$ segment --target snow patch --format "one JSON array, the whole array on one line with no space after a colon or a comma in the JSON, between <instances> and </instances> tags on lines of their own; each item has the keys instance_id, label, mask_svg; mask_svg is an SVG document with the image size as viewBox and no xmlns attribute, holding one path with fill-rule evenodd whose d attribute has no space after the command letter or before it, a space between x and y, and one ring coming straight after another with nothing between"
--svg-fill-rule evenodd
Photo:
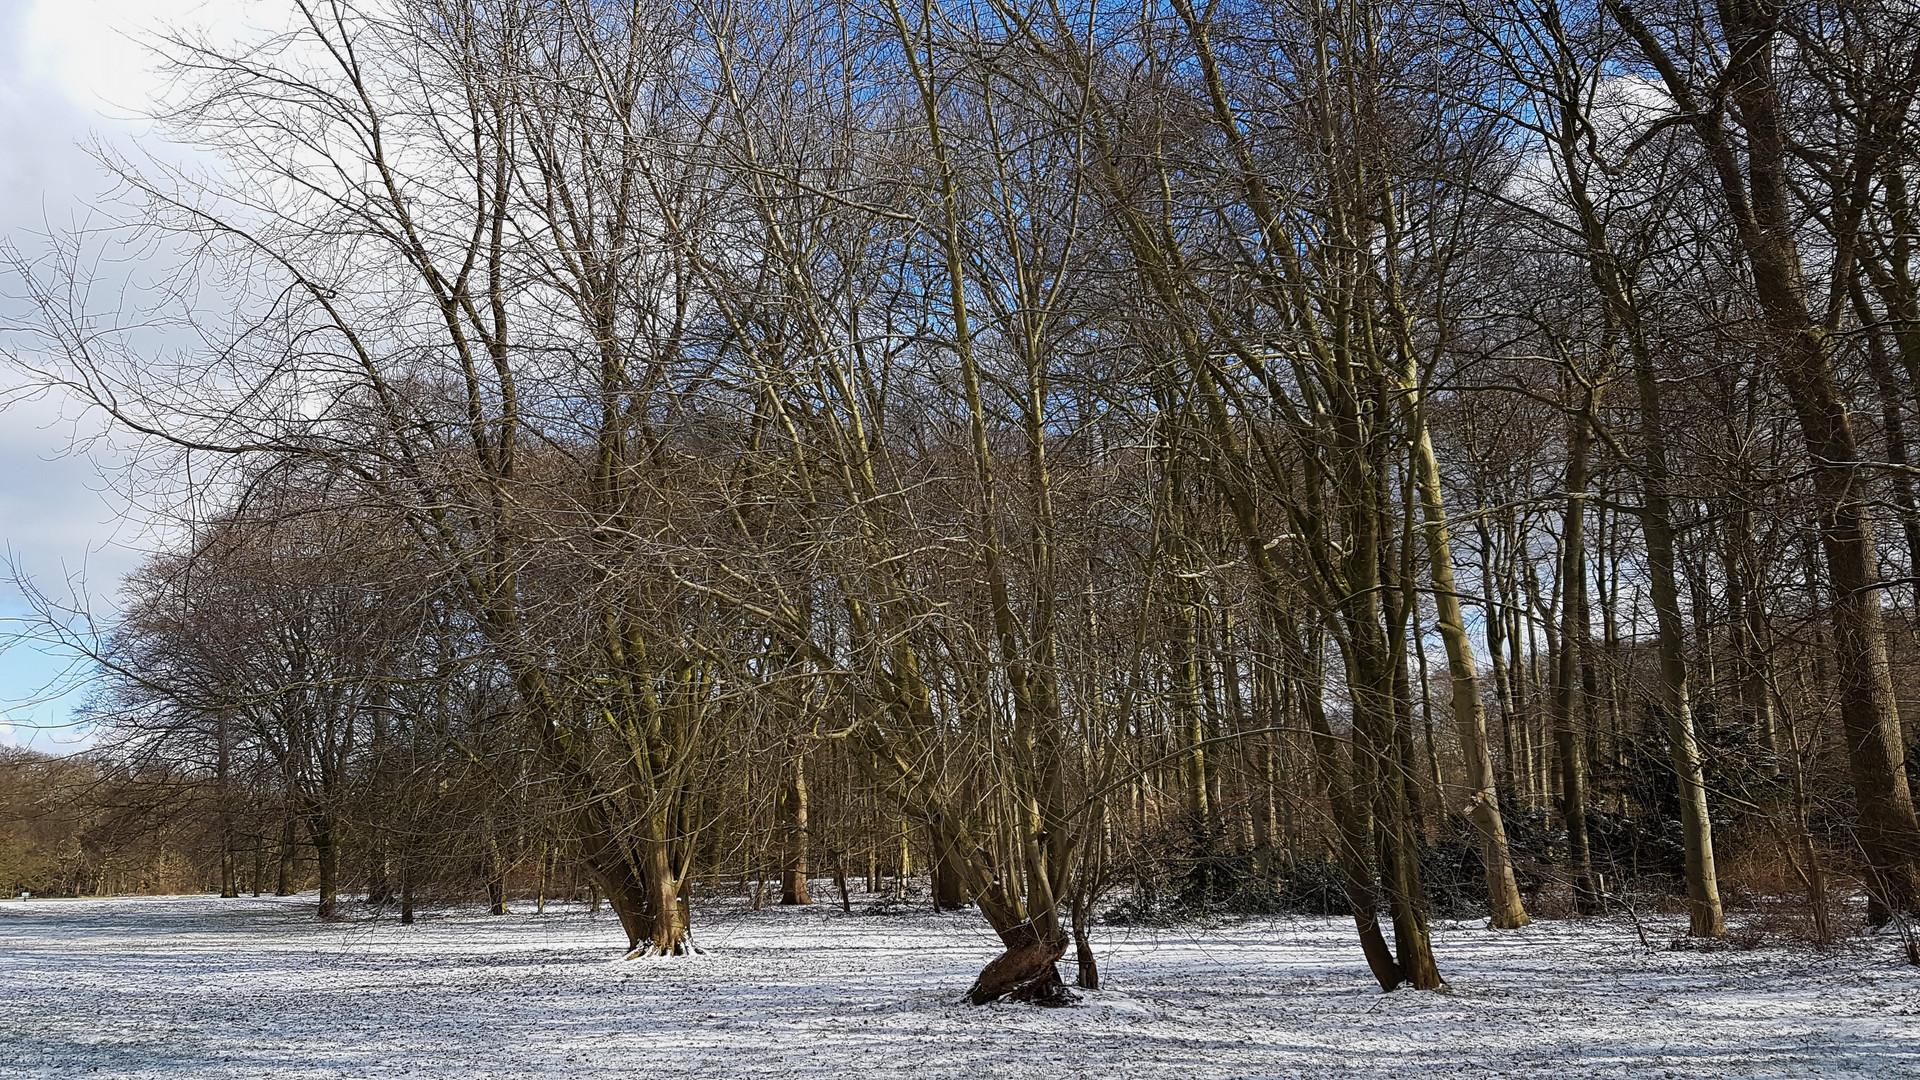
<instances>
[{"instance_id":1,"label":"snow patch","mask_svg":"<svg viewBox=\"0 0 1920 1080\"><path fill-rule=\"evenodd\" d=\"M696 911L701 956L622 961L617 920L569 904L493 918L472 910L424 912L415 926L361 916L323 924L311 917L312 898L181 898L0 902L0 1077L42 1077L84 1072L131 1078L499 1077L583 1080L611 1077L840 1077L883 1070L934 1078L1167 1076L1179 1080L1273 1076L1746 1077L1920 1075L1920 970L1904 964L1897 938L1859 938L1825 954L1795 947L1694 953L1644 949L1629 921L1538 922L1521 932L1492 932L1471 921L1435 924L1435 949L1449 992L1380 994L1362 963L1349 919L1279 918L1197 929L1101 928L1095 942L1105 986L1070 1008L962 1004L962 994L999 945L977 915L907 912L879 919L826 906L756 912L722 901ZM1664 942L1685 930L1678 921L1641 919L1652 941Z\"/></svg>"}]
</instances>

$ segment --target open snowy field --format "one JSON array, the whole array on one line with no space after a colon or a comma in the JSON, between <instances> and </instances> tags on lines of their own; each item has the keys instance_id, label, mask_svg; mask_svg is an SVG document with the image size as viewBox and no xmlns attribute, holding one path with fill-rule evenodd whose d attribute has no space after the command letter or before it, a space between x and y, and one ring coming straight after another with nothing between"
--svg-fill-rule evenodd
<instances>
[{"instance_id":1,"label":"open snowy field","mask_svg":"<svg viewBox=\"0 0 1920 1080\"><path fill-rule=\"evenodd\" d=\"M0 902L0 1076L612 1078L760 1076L1066 1077L1471 1076L1746 1077L1920 1076L1920 970L1903 964L1894 939L1855 940L1825 956L1799 947L1705 954L1646 950L1629 922L1541 923L1518 933L1493 934L1474 924L1440 924L1435 946L1449 992L1380 994L1368 978L1347 919L1279 918L1204 930L1101 929L1098 944L1109 989L1068 1010L959 1004L974 973L997 949L979 918L969 915L844 915L835 906L703 913L697 935L705 956L621 963L613 917L553 906L545 916L428 912L411 928L389 919L317 923L309 900L178 898ZM1661 946L1678 930L1665 918L1646 927Z\"/></svg>"}]
</instances>

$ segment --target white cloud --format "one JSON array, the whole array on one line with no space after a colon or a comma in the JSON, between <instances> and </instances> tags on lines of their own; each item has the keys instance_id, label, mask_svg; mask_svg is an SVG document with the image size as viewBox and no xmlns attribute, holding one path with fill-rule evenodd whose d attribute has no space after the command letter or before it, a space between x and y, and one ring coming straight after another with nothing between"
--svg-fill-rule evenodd
<instances>
[{"instance_id":1,"label":"white cloud","mask_svg":"<svg viewBox=\"0 0 1920 1080\"><path fill-rule=\"evenodd\" d=\"M206 29L215 33L237 33L245 27L247 12L258 5L239 0L38 0L21 22L22 57L29 77L60 89L70 100L117 116L137 115L163 90L164 76L157 70L156 57L142 39L169 29Z\"/></svg>"}]
</instances>

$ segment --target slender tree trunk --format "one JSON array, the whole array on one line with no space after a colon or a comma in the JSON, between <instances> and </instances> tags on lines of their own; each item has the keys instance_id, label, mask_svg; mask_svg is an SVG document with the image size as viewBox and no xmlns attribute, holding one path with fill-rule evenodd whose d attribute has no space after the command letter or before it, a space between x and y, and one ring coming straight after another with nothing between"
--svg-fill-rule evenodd
<instances>
[{"instance_id":1,"label":"slender tree trunk","mask_svg":"<svg viewBox=\"0 0 1920 1080\"><path fill-rule=\"evenodd\" d=\"M229 782L230 755L229 736L229 720L225 710L221 710L217 717L218 730L217 735L216 788L218 803L218 825L220 833L220 852L221 898L235 898L239 895L236 863L235 838Z\"/></svg>"},{"instance_id":2,"label":"slender tree trunk","mask_svg":"<svg viewBox=\"0 0 1920 1080\"><path fill-rule=\"evenodd\" d=\"M1511 602L1497 585L1496 557L1491 530L1484 524L1484 507L1477 528L1481 541L1484 636L1493 674L1495 697L1500 709L1502 749L1496 780L1496 792L1505 794L1509 802L1502 807L1522 805L1523 794L1517 786L1516 755L1524 740L1516 742L1515 725L1517 701L1506 643L1507 607ZM1452 661L1449 653L1450 675Z\"/></svg>"},{"instance_id":3,"label":"slender tree trunk","mask_svg":"<svg viewBox=\"0 0 1920 1080\"><path fill-rule=\"evenodd\" d=\"M1258 738L1253 747L1253 784L1251 813L1252 845L1256 875L1263 881L1271 882L1277 830L1276 811L1274 795L1275 753L1273 736L1269 733Z\"/></svg>"},{"instance_id":4,"label":"slender tree trunk","mask_svg":"<svg viewBox=\"0 0 1920 1080\"><path fill-rule=\"evenodd\" d=\"M337 884L338 854L334 824L330 819L310 817L308 823L309 836L315 848L319 894L317 911L320 918L333 918L337 910Z\"/></svg>"},{"instance_id":5,"label":"slender tree trunk","mask_svg":"<svg viewBox=\"0 0 1920 1080\"><path fill-rule=\"evenodd\" d=\"M220 872L221 881L220 892L221 898L234 898L239 896L234 838L231 823L223 821L221 827Z\"/></svg>"},{"instance_id":6,"label":"slender tree trunk","mask_svg":"<svg viewBox=\"0 0 1920 1080\"><path fill-rule=\"evenodd\" d=\"M543 841L538 858L538 874L536 898L536 915L544 914L547 896L551 866L551 857L550 845Z\"/></svg>"},{"instance_id":7,"label":"slender tree trunk","mask_svg":"<svg viewBox=\"0 0 1920 1080\"><path fill-rule=\"evenodd\" d=\"M1447 655L1455 730L1465 767L1466 790L1448 800L1448 806L1467 816L1478 832L1492 926L1499 929L1515 929L1530 923L1515 880L1488 740L1485 708L1477 678L1477 662L1465 622L1453 569L1452 543L1444 506L1438 463L1423 419L1414 426L1413 457L1424 518L1429 568L1436 603L1436 623ZM1497 686L1503 676L1494 614L1490 611L1487 624Z\"/></svg>"},{"instance_id":8,"label":"slender tree trunk","mask_svg":"<svg viewBox=\"0 0 1920 1080\"><path fill-rule=\"evenodd\" d=\"M487 891L489 900L489 914L496 916L508 915L506 888L507 862L500 849L497 835L489 835L487 857L485 866Z\"/></svg>"},{"instance_id":9,"label":"slender tree trunk","mask_svg":"<svg viewBox=\"0 0 1920 1080\"><path fill-rule=\"evenodd\" d=\"M278 874L275 895L283 897L293 895L293 882L296 866L297 846L296 820L290 807L283 818L282 832L278 854Z\"/></svg>"},{"instance_id":10,"label":"slender tree trunk","mask_svg":"<svg viewBox=\"0 0 1920 1080\"><path fill-rule=\"evenodd\" d=\"M1738 675L1741 708L1751 737L1763 754L1762 771L1769 776L1778 776L1787 752L1783 743L1770 684L1765 599L1762 587L1764 580L1753 532L1752 512L1743 506L1729 515L1725 538L1730 630L1735 652L1735 669Z\"/></svg>"},{"instance_id":11,"label":"slender tree trunk","mask_svg":"<svg viewBox=\"0 0 1920 1080\"><path fill-rule=\"evenodd\" d=\"M1075 950L1077 971L1075 985L1081 989L1100 990L1100 980L1096 956L1091 948L1088 927L1090 912L1086 897L1082 894L1076 894L1072 906L1071 924Z\"/></svg>"},{"instance_id":12,"label":"slender tree trunk","mask_svg":"<svg viewBox=\"0 0 1920 1080\"><path fill-rule=\"evenodd\" d=\"M1584 914L1597 914L1601 909L1599 892L1594 880L1586 824L1586 794L1582 739L1575 714L1582 657L1590 632L1583 620L1587 606L1581 602L1585 576L1584 541L1584 507L1589 479L1588 460L1591 439L1587 409L1583 408L1572 416L1566 472L1567 503L1563 519L1559 602L1561 619L1552 714L1553 732L1560 770L1560 811L1568 836L1569 859L1576 910Z\"/></svg>"},{"instance_id":13,"label":"slender tree trunk","mask_svg":"<svg viewBox=\"0 0 1920 1080\"><path fill-rule=\"evenodd\" d=\"M1659 707L1667 727L1671 763L1678 784L1685 853L1691 936L1714 938L1725 936L1726 928L1718 887L1709 810L1690 702L1685 644L1675 567L1674 539L1667 485L1666 440L1659 383L1650 354L1641 349L1635 361L1635 377L1639 398L1644 461L1642 472L1643 508L1640 517L1646 544L1650 590L1656 614L1659 667Z\"/></svg>"},{"instance_id":14,"label":"slender tree trunk","mask_svg":"<svg viewBox=\"0 0 1920 1080\"><path fill-rule=\"evenodd\" d=\"M1800 851L1800 875L1806 888L1815 934L1816 945L1824 949L1833 943L1826 875L1818 848L1814 841L1811 817L1811 807L1806 774L1806 760L1791 711L1782 710L1789 753L1789 779L1794 811L1795 839Z\"/></svg>"},{"instance_id":15,"label":"slender tree trunk","mask_svg":"<svg viewBox=\"0 0 1920 1080\"><path fill-rule=\"evenodd\" d=\"M1863 290L1856 280L1852 289L1854 307L1865 328L1867 366L1878 394L1887 459L1896 469L1888 479L1895 508L1902 532L1909 576L1920 577L1920 508L1917 508L1912 477L1903 470L1910 466L1905 411L1909 395L1903 391L1885 347L1885 336L1879 329Z\"/></svg>"},{"instance_id":16,"label":"slender tree trunk","mask_svg":"<svg viewBox=\"0 0 1920 1080\"><path fill-rule=\"evenodd\" d=\"M796 754L791 762L788 780L781 798L785 808L786 828L781 905L811 905L808 883L808 792L806 780L804 754Z\"/></svg>"},{"instance_id":17,"label":"slender tree trunk","mask_svg":"<svg viewBox=\"0 0 1920 1080\"><path fill-rule=\"evenodd\" d=\"M415 873L411 851L406 851L400 857L400 921L402 925L412 925L415 920Z\"/></svg>"}]
</instances>

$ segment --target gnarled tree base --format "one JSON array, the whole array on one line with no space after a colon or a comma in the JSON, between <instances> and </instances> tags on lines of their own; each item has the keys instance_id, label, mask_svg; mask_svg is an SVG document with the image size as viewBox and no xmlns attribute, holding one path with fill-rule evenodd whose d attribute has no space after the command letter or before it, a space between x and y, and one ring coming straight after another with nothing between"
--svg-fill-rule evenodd
<instances>
[{"instance_id":1,"label":"gnarled tree base","mask_svg":"<svg viewBox=\"0 0 1920 1080\"><path fill-rule=\"evenodd\" d=\"M1065 954L1067 942L1064 934L1043 938L1029 932L1016 935L1003 935L1003 939L1014 936L1017 943L1009 945L1006 951L987 965L968 994L968 1003L977 1006L1004 999L1048 1006L1072 1005L1080 999L1065 987L1056 965Z\"/></svg>"}]
</instances>

